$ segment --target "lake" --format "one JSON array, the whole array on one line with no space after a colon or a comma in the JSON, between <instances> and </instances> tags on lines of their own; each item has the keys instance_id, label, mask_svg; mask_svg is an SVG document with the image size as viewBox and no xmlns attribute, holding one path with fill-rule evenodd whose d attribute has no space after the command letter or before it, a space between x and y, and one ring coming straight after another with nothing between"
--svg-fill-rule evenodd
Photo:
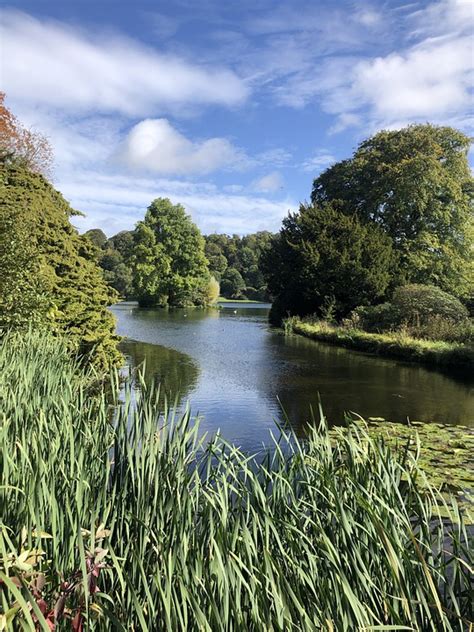
<instances>
[{"instance_id":1,"label":"lake","mask_svg":"<svg viewBox=\"0 0 474 632\"><path fill-rule=\"evenodd\" d=\"M145 361L148 380L160 382L165 393L182 408L189 400L193 415L200 415L203 430L214 432L219 429L225 438L246 449L254 449L270 442L270 432L278 433L275 421L292 426L299 436L304 432L304 427L311 419L311 406L317 414L319 398L330 423L340 423L346 411L353 411L365 417L381 417L392 421L417 420L474 426L474 381L471 376L442 373L422 366L364 354L294 336L286 336L279 330L269 327L267 321L269 305L261 305L224 303L220 309L142 309L133 303L120 303L111 308L117 319L117 332L125 338L122 348L128 366L136 367Z\"/></svg>"}]
</instances>

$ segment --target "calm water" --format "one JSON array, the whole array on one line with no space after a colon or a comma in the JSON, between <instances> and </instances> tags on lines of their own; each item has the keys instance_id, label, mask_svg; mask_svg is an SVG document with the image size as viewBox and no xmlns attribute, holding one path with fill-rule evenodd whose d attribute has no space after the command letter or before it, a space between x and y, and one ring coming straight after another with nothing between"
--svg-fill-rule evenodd
<instances>
[{"instance_id":1,"label":"calm water","mask_svg":"<svg viewBox=\"0 0 474 632\"><path fill-rule=\"evenodd\" d=\"M122 347L129 365L136 366L146 360L147 378L161 382L163 389L183 406L189 401L193 414L201 415L203 428L212 432L219 428L225 437L247 449L251 449L269 441L271 430L275 431L274 419L283 420L282 408L298 434L311 417L310 408L317 410L319 393L327 418L333 423L341 420L345 411L354 411L364 416L381 417L395 421L410 419L474 426L474 378L466 375L447 375L419 366L371 356L319 343L295 336L287 337L267 325L268 308L227 304L220 310L187 309L183 310L141 309L131 303L122 303L112 308L118 322L118 333L127 338Z\"/></svg>"}]
</instances>

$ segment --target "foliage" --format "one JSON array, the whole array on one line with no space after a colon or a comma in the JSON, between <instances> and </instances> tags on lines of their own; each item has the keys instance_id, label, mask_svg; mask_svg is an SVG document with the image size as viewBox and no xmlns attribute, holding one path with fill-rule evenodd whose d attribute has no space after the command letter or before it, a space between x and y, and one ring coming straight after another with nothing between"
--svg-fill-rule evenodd
<instances>
[{"instance_id":1,"label":"foliage","mask_svg":"<svg viewBox=\"0 0 474 632\"><path fill-rule=\"evenodd\" d=\"M472 614L473 590L471 581L472 551L464 524L454 500L447 502L426 482L411 452L405 449L392 453L381 440L372 440L363 427L355 424L331 438L323 418L304 443L284 434L271 450L253 459L216 436L206 445L187 413L180 421L165 413L162 426L156 390L143 383L140 395L133 398L128 387L114 402L117 406L113 425L104 393L90 394L87 385L93 376L67 357L60 342L36 335L23 338L10 335L0 348L0 395L2 414L0 460L2 483L0 494L2 608L16 628L47 626L46 618L53 611L53 628L73 617L87 630L258 630L331 629L345 631L387 626L459 631ZM441 503L452 523L444 524L437 503ZM39 593L31 574L43 584ZM68 593L71 582L79 589Z\"/></svg>"},{"instance_id":2,"label":"foliage","mask_svg":"<svg viewBox=\"0 0 474 632\"><path fill-rule=\"evenodd\" d=\"M417 284L412 284L397 288L394 293L391 302L397 311L402 322L408 325L424 325L432 316L438 316L453 323L460 322L468 318L468 311L460 301L456 298L436 287Z\"/></svg>"},{"instance_id":3,"label":"foliage","mask_svg":"<svg viewBox=\"0 0 474 632\"><path fill-rule=\"evenodd\" d=\"M392 301L374 306L364 306L354 309L353 316L358 319L361 327L368 332L380 332L394 330L404 330L413 337L464 343L474 342L474 324L470 321L467 308L456 298L433 286L412 284L395 289Z\"/></svg>"},{"instance_id":4,"label":"foliage","mask_svg":"<svg viewBox=\"0 0 474 632\"><path fill-rule=\"evenodd\" d=\"M474 189L467 156L471 140L456 129L427 125L410 125L397 131L382 131L360 144L353 157L335 164L313 181L312 203L321 204L338 200L344 212L350 215L356 214L362 221L379 225L391 238L399 256L399 270L393 284L419 283L435 285L457 296L472 296L474 285L472 194Z\"/></svg>"},{"instance_id":5,"label":"foliage","mask_svg":"<svg viewBox=\"0 0 474 632\"><path fill-rule=\"evenodd\" d=\"M149 206L144 220L138 223L134 233L134 241L131 260L133 268L134 290L141 306L161 305L180 306L199 304L206 293L205 289L209 282L209 274L204 249L204 240L197 227L186 213L182 204L173 205L169 199L158 198Z\"/></svg>"},{"instance_id":6,"label":"foliage","mask_svg":"<svg viewBox=\"0 0 474 632\"><path fill-rule=\"evenodd\" d=\"M57 333L67 333L71 348L83 354L93 353L94 362L102 368L121 359L116 347L117 339L114 333L114 318L106 307L116 298L106 286L96 265L94 249L90 242L79 235L69 221L73 211L63 197L39 174L31 172L24 164L7 160L0 163L2 191L0 210L0 242L2 246L0 257L0 327L4 330L10 328L24 329L30 324L42 324Z\"/></svg>"},{"instance_id":7,"label":"foliage","mask_svg":"<svg viewBox=\"0 0 474 632\"><path fill-rule=\"evenodd\" d=\"M263 265L270 292L275 298L271 314L272 322L279 323L286 314L303 315L319 313L330 308L332 314L340 318L360 304L368 304L380 298L386 290L390 280L394 262L390 239L376 226L362 223L354 216L346 215L332 206L321 207L301 205L299 213L290 214L283 221L283 227L263 257Z\"/></svg>"},{"instance_id":8,"label":"foliage","mask_svg":"<svg viewBox=\"0 0 474 632\"><path fill-rule=\"evenodd\" d=\"M343 326L334 325L323 321L303 322L292 322L292 331L311 339L370 353L443 367L447 366L459 369L473 370L474 366L474 346L467 341L448 342L441 340L430 340L413 336L410 330L403 329L384 333L370 333L357 328L357 319L343 320Z\"/></svg>"},{"instance_id":9,"label":"foliage","mask_svg":"<svg viewBox=\"0 0 474 632\"><path fill-rule=\"evenodd\" d=\"M471 514L468 518L471 524L474 520L473 507L474 497L472 493L474 489L474 429L463 426L454 426L437 423L428 423L409 420L405 424L390 422L381 418L367 418L367 427L372 437L381 437L387 445L395 449L403 449L407 446L413 454L417 455L418 463L430 482L438 487L447 494L459 492L459 502L465 503L467 511Z\"/></svg>"},{"instance_id":10,"label":"foliage","mask_svg":"<svg viewBox=\"0 0 474 632\"><path fill-rule=\"evenodd\" d=\"M211 276L209 280L208 284L206 288L206 294L204 302L207 305L212 305L216 303L219 297L220 293L220 286L217 280L212 276Z\"/></svg>"},{"instance_id":11,"label":"foliage","mask_svg":"<svg viewBox=\"0 0 474 632\"><path fill-rule=\"evenodd\" d=\"M221 287L224 298L225 297L233 299L237 299L244 298L245 282L242 276L238 270L231 267L226 270L221 280Z\"/></svg>"},{"instance_id":12,"label":"foliage","mask_svg":"<svg viewBox=\"0 0 474 632\"><path fill-rule=\"evenodd\" d=\"M0 158L3 162L11 160L21 161L27 168L36 173L40 173L46 177L50 178L52 173L53 157L52 149L50 144L46 137L39 133L31 130L24 127L5 105L5 93L0 92Z\"/></svg>"},{"instance_id":13,"label":"foliage","mask_svg":"<svg viewBox=\"0 0 474 632\"><path fill-rule=\"evenodd\" d=\"M134 294L133 285L133 278L130 261L132 253L133 241L133 231L123 231L108 240L102 230L98 229L91 229L84 234L94 245L97 249L97 261L103 272L104 279L110 287L117 291L122 298L128 299L133 298Z\"/></svg>"},{"instance_id":14,"label":"foliage","mask_svg":"<svg viewBox=\"0 0 474 632\"><path fill-rule=\"evenodd\" d=\"M205 236L206 244L205 250L209 263L209 268L211 272L217 279L222 281L221 292L225 298L246 298L254 300L267 300L269 296L261 265L261 255L268 248L271 238L271 233L264 231L240 237L236 235L230 236L223 234L213 234Z\"/></svg>"},{"instance_id":15,"label":"foliage","mask_svg":"<svg viewBox=\"0 0 474 632\"><path fill-rule=\"evenodd\" d=\"M90 229L84 233L84 236L90 240L99 250L105 247L107 243L107 237L104 232L100 229Z\"/></svg>"}]
</instances>

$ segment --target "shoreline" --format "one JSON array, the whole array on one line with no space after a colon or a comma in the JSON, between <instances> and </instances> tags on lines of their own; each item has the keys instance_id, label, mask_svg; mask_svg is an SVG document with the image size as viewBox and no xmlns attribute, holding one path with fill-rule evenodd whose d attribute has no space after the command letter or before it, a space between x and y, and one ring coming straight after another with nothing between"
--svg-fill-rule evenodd
<instances>
[{"instance_id":1,"label":"shoreline","mask_svg":"<svg viewBox=\"0 0 474 632\"><path fill-rule=\"evenodd\" d=\"M406 361L423 363L431 366L474 369L474 349L466 345L455 343L417 339L401 334L381 334L369 333L359 330L348 330L325 324L312 324L301 322L291 324L291 332L310 339L372 354Z\"/></svg>"}]
</instances>

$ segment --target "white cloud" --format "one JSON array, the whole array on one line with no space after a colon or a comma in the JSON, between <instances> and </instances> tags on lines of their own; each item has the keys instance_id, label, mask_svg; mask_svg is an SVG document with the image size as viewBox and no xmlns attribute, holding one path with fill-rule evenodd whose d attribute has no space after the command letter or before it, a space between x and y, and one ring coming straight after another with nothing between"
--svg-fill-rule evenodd
<instances>
[{"instance_id":1,"label":"white cloud","mask_svg":"<svg viewBox=\"0 0 474 632\"><path fill-rule=\"evenodd\" d=\"M143 178L138 179L118 175L110 176L98 175L94 172L72 175L59 182L59 187L73 207L86 213L86 218L74 217L74 223L81 232L94 227L102 228L106 234L110 236L121 230L133 228L136 222L143 218L146 208L155 197L169 197L174 203L181 202L204 233L221 232L244 234L262 230L278 230L282 219L290 209L295 209L297 205L295 201L285 197L281 200L270 200L264 196L252 195L241 195L230 193L211 183L195 183L163 179Z\"/></svg>"},{"instance_id":2,"label":"white cloud","mask_svg":"<svg viewBox=\"0 0 474 632\"><path fill-rule=\"evenodd\" d=\"M283 188L284 182L282 175L279 172L275 171L260 178L253 182L251 188L256 191L266 193L273 193Z\"/></svg>"},{"instance_id":3,"label":"white cloud","mask_svg":"<svg viewBox=\"0 0 474 632\"><path fill-rule=\"evenodd\" d=\"M472 38L463 37L453 41L429 40L401 54L397 53L358 64L355 69L350 90L359 102L369 105L377 118L390 121L396 118L437 118L461 111L471 103L470 89L472 77L472 55L473 51Z\"/></svg>"},{"instance_id":4,"label":"white cloud","mask_svg":"<svg viewBox=\"0 0 474 632\"><path fill-rule=\"evenodd\" d=\"M189 107L206 104L234 105L242 102L248 94L248 87L234 72L210 65L200 66L145 46L135 40L108 33L87 34L59 22L35 19L23 13L7 10L1 13L2 54L7 63L3 63L2 74L3 89L14 99L75 111L95 110L101 112L117 112L130 116L144 116L178 107Z\"/></svg>"},{"instance_id":5,"label":"white cloud","mask_svg":"<svg viewBox=\"0 0 474 632\"><path fill-rule=\"evenodd\" d=\"M468 113L472 108L472 89L474 50L472 31L474 24L474 13L471 3L458 0L443 0L409 15L407 19L409 46L383 56L360 60L345 58L330 60L321 70L319 76L306 84L306 93L320 96L325 111L338 115L338 119L329 131L334 133L365 122L370 129L401 126L415 121L465 125L469 123Z\"/></svg>"},{"instance_id":6,"label":"white cloud","mask_svg":"<svg viewBox=\"0 0 474 632\"><path fill-rule=\"evenodd\" d=\"M313 172L318 172L332 164L336 161L335 157L327 151L323 150L318 150L313 156L302 163L302 167L304 171Z\"/></svg>"},{"instance_id":7,"label":"white cloud","mask_svg":"<svg viewBox=\"0 0 474 632\"><path fill-rule=\"evenodd\" d=\"M198 173L205 174L220 168L234 164L244 159L243 154L226 139L222 138L213 138L198 142L192 142L179 132L165 119L147 119L135 125L129 133L117 155L118 160L130 168L165 174L187 174Z\"/></svg>"}]
</instances>

